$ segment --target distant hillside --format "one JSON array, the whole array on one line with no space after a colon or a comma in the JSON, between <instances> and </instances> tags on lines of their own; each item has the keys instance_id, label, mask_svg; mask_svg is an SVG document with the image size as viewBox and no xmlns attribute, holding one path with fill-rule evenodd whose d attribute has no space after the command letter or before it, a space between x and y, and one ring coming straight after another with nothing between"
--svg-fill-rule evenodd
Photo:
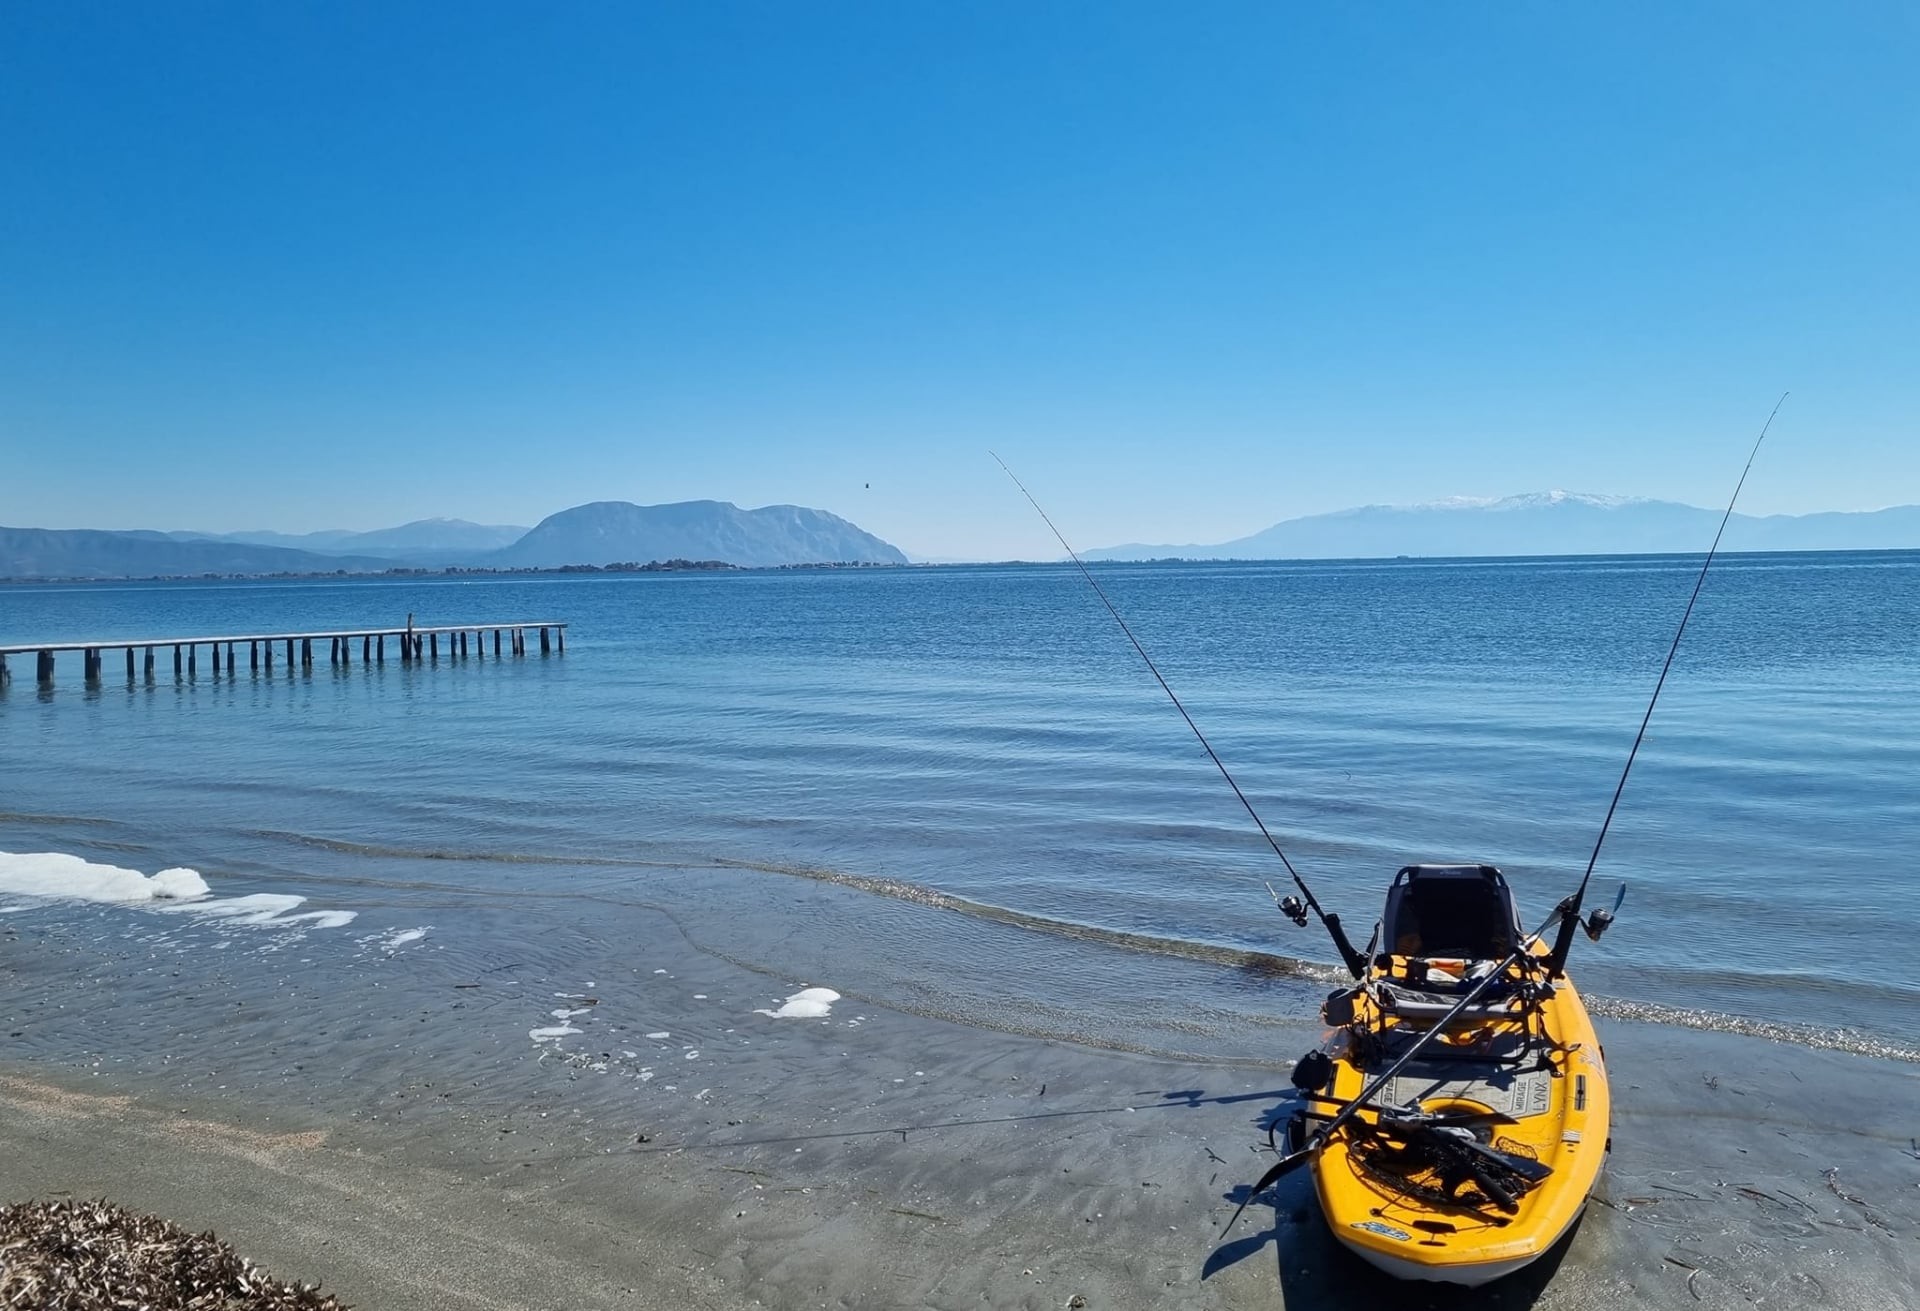
<instances>
[{"instance_id":1,"label":"distant hillside","mask_svg":"<svg viewBox=\"0 0 1920 1311\"><path fill-rule=\"evenodd\" d=\"M57 530L0 527L0 578L105 578L231 574L312 573L336 571L377 572L393 566L393 560L372 557L323 555L314 552L223 541L180 540L164 533Z\"/></svg>"},{"instance_id":2,"label":"distant hillside","mask_svg":"<svg viewBox=\"0 0 1920 1311\"><path fill-rule=\"evenodd\" d=\"M177 540L208 540L290 548L332 555L363 555L413 563L438 562L463 562L507 546L519 540L529 530L522 526L477 524L458 519L436 518L414 521L397 527L370 531L329 530L293 535L269 531L255 531L220 534L168 533Z\"/></svg>"},{"instance_id":3,"label":"distant hillside","mask_svg":"<svg viewBox=\"0 0 1920 1311\"><path fill-rule=\"evenodd\" d=\"M480 562L499 567L557 567L561 565L672 559L715 560L748 567L819 563L908 563L905 555L892 545L825 511L787 505L745 510L726 502L696 501L649 506L613 501L585 504L552 515L511 546Z\"/></svg>"},{"instance_id":4,"label":"distant hillside","mask_svg":"<svg viewBox=\"0 0 1920 1311\"><path fill-rule=\"evenodd\" d=\"M1705 552L1723 512L1671 502L1554 491L1484 501L1461 499L1411 506L1370 506L1283 521L1257 534L1217 544L1157 545L1131 544L1086 551L1090 559L1273 559L1616 554ZM1920 549L1920 506L1904 506L1873 512L1835 512L1793 516L1733 516L1722 549L1736 551Z\"/></svg>"}]
</instances>

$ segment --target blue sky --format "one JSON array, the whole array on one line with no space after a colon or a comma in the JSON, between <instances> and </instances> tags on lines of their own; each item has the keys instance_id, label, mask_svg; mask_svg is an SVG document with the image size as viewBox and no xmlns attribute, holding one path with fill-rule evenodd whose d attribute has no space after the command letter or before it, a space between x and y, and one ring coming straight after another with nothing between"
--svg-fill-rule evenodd
<instances>
[{"instance_id":1,"label":"blue sky","mask_svg":"<svg viewBox=\"0 0 1920 1311\"><path fill-rule=\"evenodd\" d=\"M1293 515L1358 505L1563 487L1719 504L1777 393L1794 390L1742 508L1770 513L1920 502L1920 11L1901 5L715 5L83 4L0 6L0 523L51 527L372 528L432 514L523 524L582 500L789 502L825 507L923 555L1053 555L1048 535L985 452L999 450L1078 543L1225 540Z\"/></svg>"}]
</instances>

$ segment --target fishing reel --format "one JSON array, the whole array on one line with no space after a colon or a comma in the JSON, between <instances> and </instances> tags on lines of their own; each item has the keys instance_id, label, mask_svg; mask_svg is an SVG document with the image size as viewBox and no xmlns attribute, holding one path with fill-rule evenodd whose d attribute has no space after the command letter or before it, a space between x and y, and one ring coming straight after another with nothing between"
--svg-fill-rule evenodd
<instances>
[{"instance_id":1,"label":"fishing reel","mask_svg":"<svg viewBox=\"0 0 1920 1311\"><path fill-rule=\"evenodd\" d=\"M1296 926L1305 927L1308 920L1307 906L1298 896L1288 895L1277 903L1279 908Z\"/></svg>"},{"instance_id":2,"label":"fishing reel","mask_svg":"<svg viewBox=\"0 0 1920 1311\"><path fill-rule=\"evenodd\" d=\"M1612 908L1596 908L1590 912L1583 926L1585 933L1589 940L1597 943L1607 929L1615 921L1615 914L1623 902L1626 894L1626 886L1622 883Z\"/></svg>"}]
</instances>

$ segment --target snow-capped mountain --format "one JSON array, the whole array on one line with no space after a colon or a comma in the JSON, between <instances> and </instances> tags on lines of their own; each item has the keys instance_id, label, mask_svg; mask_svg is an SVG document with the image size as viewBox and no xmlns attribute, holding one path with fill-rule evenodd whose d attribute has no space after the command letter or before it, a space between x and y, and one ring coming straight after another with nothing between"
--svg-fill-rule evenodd
<instances>
[{"instance_id":1,"label":"snow-capped mountain","mask_svg":"<svg viewBox=\"0 0 1920 1311\"><path fill-rule=\"evenodd\" d=\"M1555 490L1494 498L1456 497L1410 506L1373 505L1282 521L1259 533L1218 544L1161 545L1129 544L1086 552L1093 559L1291 559L1414 556L1447 557L1704 552L1723 512L1668 501ZM1920 506L1902 506L1874 512L1834 512L1793 516L1734 516L1722 549L1738 551L1920 548Z\"/></svg>"}]
</instances>

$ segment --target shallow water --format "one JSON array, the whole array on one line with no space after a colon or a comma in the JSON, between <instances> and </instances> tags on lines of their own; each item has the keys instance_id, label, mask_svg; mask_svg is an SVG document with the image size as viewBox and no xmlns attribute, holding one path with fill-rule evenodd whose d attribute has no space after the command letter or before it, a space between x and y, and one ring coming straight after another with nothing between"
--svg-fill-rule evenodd
<instances>
[{"instance_id":1,"label":"shallow water","mask_svg":"<svg viewBox=\"0 0 1920 1311\"><path fill-rule=\"evenodd\" d=\"M563 656L332 669L199 677L127 684L113 651L101 687L83 687L76 655L45 693L20 659L0 704L0 852L62 851L152 874L171 865L199 870L217 896L296 896L224 959L244 962L281 939L310 954L421 925L443 906L475 961L578 929L590 906L646 903L679 915L705 948L886 1004L1115 1045L1258 1057L1268 1022L1304 1017L1334 958L1318 930L1295 930L1270 907L1264 882L1285 873L1082 581L1065 567L1003 567L605 576L0 587L0 643L348 626L563 618L572 624ZM1699 562L1633 557L1599 560L1100 566L1100 577L1322 901L1365 933L1391 871L1409 860L1484 860L1504 867L1533 921L1577 880ZM1920 899L1903 857L1920 839L1920 553L1732 557L1716 563L1595 876L1607 896L1625 880L1630 898L1606 942L1576 950L1576 977L1608 1009L1693 1024L1748 1024L1875 1051L1920 1047L1920 984L1905 945ZM0 908L75 936L159 932L205 920L148 906L52 908L0 889Z\"/></svg>"}]
</instances>

